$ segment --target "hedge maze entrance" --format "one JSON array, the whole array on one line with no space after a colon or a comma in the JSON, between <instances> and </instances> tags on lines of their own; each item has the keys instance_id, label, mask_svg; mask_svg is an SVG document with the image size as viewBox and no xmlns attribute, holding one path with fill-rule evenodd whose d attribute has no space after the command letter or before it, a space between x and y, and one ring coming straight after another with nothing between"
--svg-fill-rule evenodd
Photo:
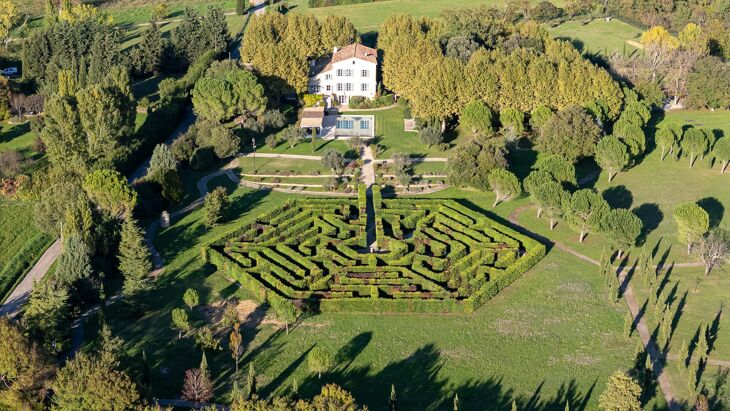
<instances>
[{"instance_id":1,"label":"hedge maze entrance","mask_svg":"<svg viewBox=\"0 0 730 411\"><path fill-rule=\"evenodd\" d=\"M372 186L372 208L376 243L367 245L367 197L362 186L357 199L308 199L293 201L273 210L205 247L205 258L228 276L239 282L258 298L267 301L278 312L305 309L329 311L378 312L471 312L492 297L535 264L546 253L544 245L451 200L409 199L382 199L379 186Z\"/></svg>"}]
</instances>

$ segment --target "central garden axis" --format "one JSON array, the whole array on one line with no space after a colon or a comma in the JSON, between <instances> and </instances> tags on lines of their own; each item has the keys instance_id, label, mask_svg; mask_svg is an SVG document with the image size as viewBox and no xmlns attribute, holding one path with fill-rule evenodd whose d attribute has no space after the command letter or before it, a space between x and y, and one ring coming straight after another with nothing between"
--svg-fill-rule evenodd
<instances>
[{"instance_id":1,"label":"central garden axis","mask_svg":"<svg viewBox=\"0 0 730 411\"><path fill-rule=\"evenodd\" d=\"M290 202L233 231L204 247L204 257L225 274L241 284L263 301L268 301L275 311L290 313L294 310L374 312L471 312L512 282L544 256L546 250L544 245L454 201L437 199L382 199L379 186L374 185L372 195L376 241L375 248L367 244L367 199L364 186L360 187L358 199L306 199Z\"/></svg>"}]
</instances>

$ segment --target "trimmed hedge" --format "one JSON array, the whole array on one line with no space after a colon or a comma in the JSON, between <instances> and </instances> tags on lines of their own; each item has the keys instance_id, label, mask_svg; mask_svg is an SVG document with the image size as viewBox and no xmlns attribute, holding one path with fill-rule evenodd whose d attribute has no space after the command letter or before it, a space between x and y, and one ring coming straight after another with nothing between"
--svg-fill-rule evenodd
<instances>
[{"instance_id":1,"label":"trimmed hedge","mask_svg":"<svg viewBox=\"0 0 730 411\"><path fill-rule=\"evenodd\" d=\"M379 186L371 187L377 243L382 252L372 254L366 251L366 198L364 186L359 186L357 199L310 199L290 202L261 216L252 224L243 224L204 246L204 258L244 286L262 301L274 301L291 318L291 307L302 307L317 311L361 312L472 312L545 256L545 245L449 200L383 200Z\"/></svg>"}]
</instances>

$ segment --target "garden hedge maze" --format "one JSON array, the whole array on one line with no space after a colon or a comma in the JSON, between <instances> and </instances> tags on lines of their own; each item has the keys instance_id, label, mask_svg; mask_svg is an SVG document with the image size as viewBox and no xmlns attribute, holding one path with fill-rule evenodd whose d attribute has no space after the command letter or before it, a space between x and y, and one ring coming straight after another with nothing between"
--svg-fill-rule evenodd
<instances>
[{"instance_id":1,"label":"garden hedge maze","mask_svg":"<svg viewBox=\"0 0 730 411\"><path fill-rule=\"evenodd\" d=\"M277 312L291 312L295 310L378 312L471 312L492 297L535 264L546 253L544 245L451 200L403 199L381 199L379 186L373 186L372 204L376 244L371 248L367 243L367 200L364 187L360 187L358 199L305 199L286 203L204 247L204 257L227 275L240 283L262 301L268 301Z\"/></svg>"}]
</instances>

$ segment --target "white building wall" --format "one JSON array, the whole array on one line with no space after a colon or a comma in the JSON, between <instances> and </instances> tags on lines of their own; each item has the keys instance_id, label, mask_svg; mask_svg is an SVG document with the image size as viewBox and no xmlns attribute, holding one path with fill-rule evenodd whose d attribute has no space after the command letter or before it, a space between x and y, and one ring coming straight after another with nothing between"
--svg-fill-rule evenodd
<instances>
[{"instance_id":1,"label":"white building wall","mask_svg":"<svg viewBox=\"0 0 730 411\"><path fill-rule=\"evenodd\" d=\"M377 64L356 58L351 58L333 64L331 70L320 73L315 77L310 79L309 90L312 94L333 95L342 104L347 104L352 96L362 96L367 98L371 98L375 97L377 90Z\"/></svg>"}]
</instances>

